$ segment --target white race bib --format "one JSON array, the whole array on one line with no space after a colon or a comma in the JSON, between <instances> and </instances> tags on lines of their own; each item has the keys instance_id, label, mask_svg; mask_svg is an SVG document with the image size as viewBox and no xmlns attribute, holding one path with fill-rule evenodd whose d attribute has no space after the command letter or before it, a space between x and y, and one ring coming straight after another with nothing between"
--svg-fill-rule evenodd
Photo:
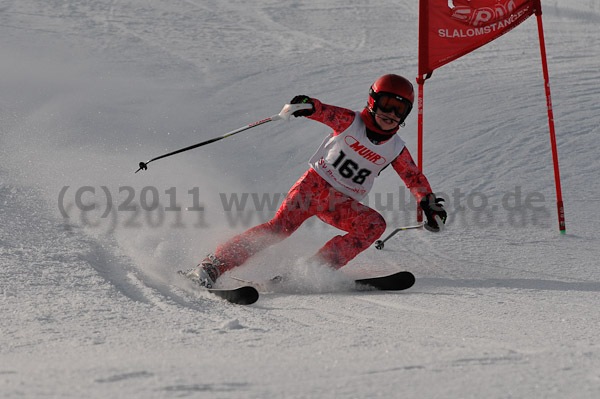
<instances>
[{"instance_id":1,"label":"white race bib","mask_svg":"<svg viewBox=\"0 0 600 399\"><path fill-rule=\"evenodd\" d=\"M317 151L309 161L310 166L324 179L337 190L359 201L366 196L373 186L374 180L385 166L392 162L404 149L405 143L398 135L394 135L390 140L378 145L374 144L367 138L365 125L358 112L353 122L345 131L335 136L331 133L323 142Z\"/></svg>"}]
</instances>

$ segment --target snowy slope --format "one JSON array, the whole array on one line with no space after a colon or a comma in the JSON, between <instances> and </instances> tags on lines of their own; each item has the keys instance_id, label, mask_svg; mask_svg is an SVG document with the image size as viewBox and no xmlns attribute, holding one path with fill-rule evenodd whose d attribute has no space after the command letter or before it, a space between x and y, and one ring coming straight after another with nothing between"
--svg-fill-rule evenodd
<instances>
[{"instance_id":1,"label":"snowy slope","mask_svg":"<svg viewBox=\"0 0 600 399\"><path fill-rule=\"evenodd\" d=\"M302 398L306 397L595 398L600 394L599 236L594 223L598 201L600 18L599 0L542 1L567 222L567 236L558 235L551 157L536 25L532 18L506 36L436 71L425 87L425 171L435 191L445 193L451 215L446 232L436 235L423 231L404 231L387 243L384 251L367 250L345 268L346 276L405 269L415 272L418 284L406 293L348 292L346 277L310 268L302 261L338 232L318 221L310 221L289 239L229 274L257 280L285 272L295 276L291 284L248 307L231 306L199 292L176 278L174 271L192 266L224 239L270 217L286 191L307 168L306 163L329 129L308 120L270 123L215 144L151 164L148 171L133 174L139 161L225 133L272 115L296 94L308 94L325 102L360 110L365 104L369 85L381 74L393 72L414 78L417 68L417 2L405 0L375 2L306 0L292 2L187 0L56 1L4 0L0 6L0 382L1 397L185 397ZM395 173L385 171L367 201L385 215L389 229L414 222L414 205ZM411 115L401 135L416 157L416 115ZM234 200L248 199L239 213ZM161 204L151 211L155 196ZM223 285L235 283L224 275Z\"/></svg>"}]
</instances>

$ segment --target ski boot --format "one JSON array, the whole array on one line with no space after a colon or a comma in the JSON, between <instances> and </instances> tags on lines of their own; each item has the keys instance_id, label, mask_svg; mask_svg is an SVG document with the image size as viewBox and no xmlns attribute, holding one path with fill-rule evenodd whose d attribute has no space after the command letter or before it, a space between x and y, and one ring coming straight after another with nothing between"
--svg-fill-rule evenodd
<instances>
[{"instance_id":1,"label":"ski boot","mask_svg":"<svg viewBox=\"0 0 600 399\"><path fill-rule=\"evenodd\" d=\"M211 254L201 262L196 268L188 270L185 274L185 276L193 281L200 286L210 289L214 287L216 280L220 277L220 272L218 267L222 263L213 255Z\"/></svg>"}]
</instances>

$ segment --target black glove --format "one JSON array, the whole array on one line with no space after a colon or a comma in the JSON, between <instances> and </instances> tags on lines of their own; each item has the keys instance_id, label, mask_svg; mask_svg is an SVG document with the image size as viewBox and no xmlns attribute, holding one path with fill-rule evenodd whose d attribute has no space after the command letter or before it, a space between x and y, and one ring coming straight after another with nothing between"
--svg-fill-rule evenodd
<instances>
[{"instance_id":1,"label":"black glove","mask_svg":"<svg viewBox=\"0 0 600 399\"><path fill-rule=\"evenodd\" d=\"M296 117L303 116L308 116L312 115L315 111L314 103L313 102L311 98L305 95L297 95L289 102L292 104L310 104L312 105L312 109L306 109L297 111L292 114Z\"/></svg>"},{"instance_id":2,"label":"black glove","mask_svg":"<svg viewBox=\"0 0 600 399\"><path fill-rule=\"evenodd\" d=\"M429 231L436 232L440 232L440 227L437 222L435 217L438 216L443 224L445 224L447 217L447 213L443 207L444 198L436 198L435 194L431 193L426 196L420 201L420 205L427 219L427 223L423 227Z\"/></svg>"}]
</instances>

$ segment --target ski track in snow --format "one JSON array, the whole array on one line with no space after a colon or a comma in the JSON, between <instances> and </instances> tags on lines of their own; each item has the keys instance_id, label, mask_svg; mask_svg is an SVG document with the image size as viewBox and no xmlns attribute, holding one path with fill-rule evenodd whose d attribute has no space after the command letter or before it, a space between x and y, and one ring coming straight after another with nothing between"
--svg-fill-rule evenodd
<instances>
[{"instance_id":1,"label":"ski track in snow","mask_svg":"<svg viewBox=\"0 0 600 399\"><path fill-rule=\"evenodd\" d=\"M306 169L306 162L329 130L310 121L270 124L216 144L152 164L148 171L133 175L137 161L219 135L274 114L296 93L357 110L364 106L368 87L377 76L394 71L412 77L417 68L417 2L384 0L373 6L359 1L231 2L190 0L54 1L6 0L0 6L0 205L0 397L132 397L303 398L307 397L596 398L600 392L598 232L593 221L598 203L599 104L600 4L597 0L542 1L568 234L561 237L556 231L555 196L536 26L533 18L502 38L436 71L425 87L425 171L434 189L446 195L450 217L446 232L405 231L388 241L384 250L368 249L345 268L346 277L312 268L302 261L338 231L311 219L292 237L222 277L222 285L236 285L229 275L259 281L281 273L292 276L291 283L264 295L252 306L233 306L197 290L174 272L191 267L224 239L270 217L276 209L242 213L225 212L222 195L284 193ZM350 291L350 278L399 270L410 270L418 277L414 287L404 292ZM414 210L399 208L398 178L392 172L381 175L368 201L373 205L393 193L394 210L384 210L389 229L414 222ZM206 210L205 215L192 211L153 213L118 210L132 191L138 209L146 187L156 187L163 208L171 205L168 192L177 194L178 206L194 208L196 198ZM400 133L416 159L416 113ZM76 189L86 187L82 203L97 209L83 215L76 204ZM533 194L542 199L537 209L513 206Z\"/></svg>"}]
</instances>

